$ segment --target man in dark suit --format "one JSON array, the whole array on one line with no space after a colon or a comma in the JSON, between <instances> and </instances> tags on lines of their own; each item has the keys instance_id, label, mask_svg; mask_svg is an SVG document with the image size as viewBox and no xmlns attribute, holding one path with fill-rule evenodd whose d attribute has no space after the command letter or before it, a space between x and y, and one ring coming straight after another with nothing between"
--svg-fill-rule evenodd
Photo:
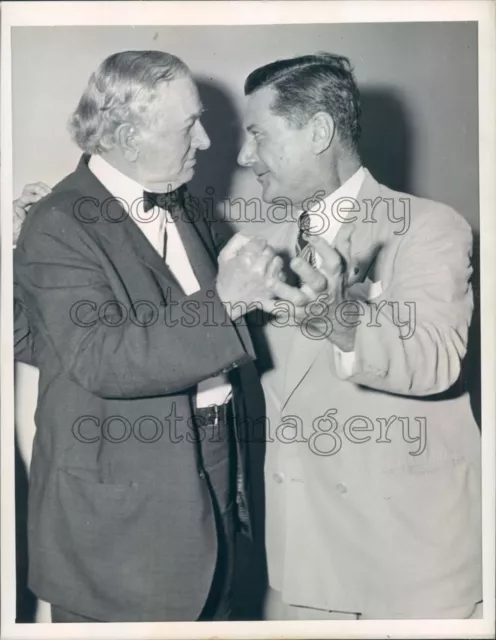
<instances>
[{"instance_id":1,"label":"man in dark suit","mask_svg":"<svg viewBox=\"0 0 496 640\"><path fill-rule=\"evenodd\" d=\"M234 418L243 414L243 403L239 393L239 368L255 359L250 339L242 320L244 304L266 296L265 279L275 254L258 240L218 258L207 222L186 207L184 185L193 177L196 151L208 148L210 141L200 122L202 106L187 65L173 56L159 51L129 52L109 56L92 76L71 121L72 136L85 153L74 171L37 204L21 230L15 253L16 358L39 367L40 377L29 491L29 586L38 597L52 605L52 621L155 621L228 619L235 527L250 531L244 455Z\"/></svg>"}]
</instances>

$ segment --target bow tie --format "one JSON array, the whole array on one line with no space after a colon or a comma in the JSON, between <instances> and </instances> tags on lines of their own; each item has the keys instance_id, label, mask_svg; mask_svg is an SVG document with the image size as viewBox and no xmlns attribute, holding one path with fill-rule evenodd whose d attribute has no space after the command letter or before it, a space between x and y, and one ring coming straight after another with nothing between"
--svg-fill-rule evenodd
<instances>
[{"instance_id":1,"label":"bow tie","mask_svg":"<svg viewBox=\"0 0 496 640\"><path fill-rule=\"evenodd\" d=\"M157 206L165 210L172 211L176 208L182 206L184 202L184 190L182 186L172 191L168 191L164 193L158 193L145 191L143 192L144 204L144 212L148 211L154 207Z\"/></svg>"}]
</instances>

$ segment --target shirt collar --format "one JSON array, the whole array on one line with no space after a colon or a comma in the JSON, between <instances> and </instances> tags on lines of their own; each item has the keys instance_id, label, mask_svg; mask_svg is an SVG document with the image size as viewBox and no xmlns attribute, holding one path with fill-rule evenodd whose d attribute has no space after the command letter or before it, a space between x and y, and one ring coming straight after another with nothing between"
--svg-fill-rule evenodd
<instances>
[{"instance_id":1,"label":"shirt collar","mask_svg":"<svg viewBox=\"0 0 496 640\"><path fill-rule=\"evenodd\" d=\"M320 206L318 210L315 209L314 225L311 224L311 228L323 223L318 221L320 216L324 216L329 220L328 230L334 236L335 227L341 223L341 221L347 217L351 208L349 202L343 202L343 207L339 209L338 215L333 215L333 208L339 200L343 198L350 199L357 199L359 193L365 178L365 170L362 165L356 172L337 189L326 197L323 201L324 206ZM322 235L326 238L326 231ZM312 214L311 209L308 213Z\"/></svg>"},{"instance_id":2,"label":"shirt collar","mask_svg":"<svg viewBox=\"0 0 496 640\"><path fill-rule=\"evenodd\" d=\"M134 180L124 174L110 164L99 155L92 155L89 161L88 166L91 171L110 193L116 198L122 199L125 203L125 209L131 213L137 206L136 200L142 201L143 197L144 187Z\"/></svg>"},{"instance_id":3,"label":"shirt collar","mask_svg":"<svg viewBox=\"0 0 496 640\"><path fill-rule=\"evenodd\" d=\"M159 207L154 207L146 212L144 210L144 186L137 182L114 167L99 155L92 155L88 163L88 167L114 198L118 199L127 214L145 234L147 237L155 232L156 224L161 229L167 218L170 222L169 214Z\"/></svg>"},{"instance_id":4,"label":"shirt collar","mask_svg":"<svg viewBox=\"0 0 496 640\"><path fill-rule=\"evenodd\" d=\"M324 200L326 207L326 212L330 213L334 204L341 198L351 198L356 199L365 178L365 171L362 165L355 173L336 190L327 196L328 197ZM344 211L341 217L345 217Z\"/></svg>"}]
</instances>

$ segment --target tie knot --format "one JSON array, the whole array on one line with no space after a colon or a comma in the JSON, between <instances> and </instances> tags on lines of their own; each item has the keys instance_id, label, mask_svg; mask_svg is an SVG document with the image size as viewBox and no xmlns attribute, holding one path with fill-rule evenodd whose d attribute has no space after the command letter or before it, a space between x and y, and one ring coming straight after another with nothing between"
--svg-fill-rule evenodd
<instances>
[{"instance_id":1,"label":"tie knot","mask_svg":"<svg viewBox=\"0 0 496 640\"><path fill-rule=\"evenodd\" d=\"M308 212L303 212L300 216L298 222L299 233L298 234L298 245L300 250L303 250L308 244L307 240L304 239L303 235L305 232L309 232L311 220Z\"/></svg>"},{"instance_id":2,"label":"tie knot","mask_svg":"<svg viewBox=\"0 0 496 640\"><path fill-rule=\"evenodd\" d=\"M297 242L296 253L299 257L307 261L311 266L315 267L316 266L314 249L303 236L304 232L309 232L311 221L310 214L307 212L303 212L300 216L298 223L299 230Z\"/></svg>"},{"instance_id":3,"label":"tie knot","mask_svg":"<svg viewBox=\"0 0 496 640\"><path fill-rule=\"evenodd\" d=\"M144 191L143 193L144 203L144 211L146 212L156 206L157 206L165 210L172 211L176 208L182 206L184 198L184 193L182 187L180 187L174 190L161 193Z\"/></svg>"},{"instance_id":4,"label":"tie knot","mask_svg":"<svg viewBox=\"0 0 496 640\"><path fill-rule=\"evenodd\" d=\"M300 234L304 232L309 232L311 223L310 214L305 211L300 215L298 223L300 231Z\"/></svg>"}]
</instances>

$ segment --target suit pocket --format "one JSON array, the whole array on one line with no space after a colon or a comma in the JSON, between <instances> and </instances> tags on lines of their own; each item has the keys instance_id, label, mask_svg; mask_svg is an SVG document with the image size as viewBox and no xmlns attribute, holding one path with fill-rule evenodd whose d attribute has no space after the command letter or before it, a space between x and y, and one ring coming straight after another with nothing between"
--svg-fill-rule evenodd
<instances>
[{"instance_id":1,"label":"suit pocket","mask_svg":"<svg viewBox=\"0 0 496 640\"><path fill-rule=\"evenodd\" d=\"M359 282L350 286L349 289L349 295L354 300L366 302L374 299L380 296L383 292L382 281L372 281L367 277L364 282Z\"/></svg>"},{"instance_id":2,"label":"suit pocket","mask_svg":"<svg viewBox=\"0 0 496 640\"><path fill-rule=\"evenodd\" d=\"M153 597L153 590L157 583L151 578L157 563L157 548L154 544L153 497L148 485L132 484L107 484L99 482L93 471L69 467L58 467L55 483L57 506L45 517L51 521L45 524L45 538L53 550L53 556L58 558L57 570L59 574L58 582L69 592L77 593L82 606L93 607L96 601L102 610L122 611L129 607L139 607L142 602Z\"/></svg>"},{"instance_id":3,"label":"suit pocket","mask_svg":"<svg viewBox=\"0 0 496 640\"><path fill-rule=\"evenodd\" d=\"M383 472L378 485L382 491L382 498L394 520L394 526L403 531L405 546L407 539L412 546L410 555L415 558L419 553L426 554L433 553L430 562L426 562L425 566L439 561L440 555L439 547L443 547L443 554L453 558L453 563L470 564L463 556L462 547L477 547L477 532L480 526L480 471L478 464L460 457L433 462L429 465L419 464ZM456 571L446 571L446 575L455 575ZM421 547L415 554L413 545Z\"/></svg>"},{"instance_id":4,"label":"suit pocket","mask_svg":"<svg viewBox=\"0 0 496 640\"><path fill-rule=\"evenodd\" d=\"M368 299L371 300L376 298L380 296L383 292L382 281L379 280L374 282L370 281L369 295Z\"/></svg>"},{"instance_id":5,"label":"suit pocket","mask_svg":"<svg viewBox=\"0 0 496 640\"><path fill-rule=\"evenodd\" d=\"M59 467L58 472L57 483L60 502L69 513L85 514L104 519L119 517L125 518L131 516L141 503L143 487L134 481L127 484L110 484L99 482L92 471L83 468Z\"/></svg>"}]
</instances>

